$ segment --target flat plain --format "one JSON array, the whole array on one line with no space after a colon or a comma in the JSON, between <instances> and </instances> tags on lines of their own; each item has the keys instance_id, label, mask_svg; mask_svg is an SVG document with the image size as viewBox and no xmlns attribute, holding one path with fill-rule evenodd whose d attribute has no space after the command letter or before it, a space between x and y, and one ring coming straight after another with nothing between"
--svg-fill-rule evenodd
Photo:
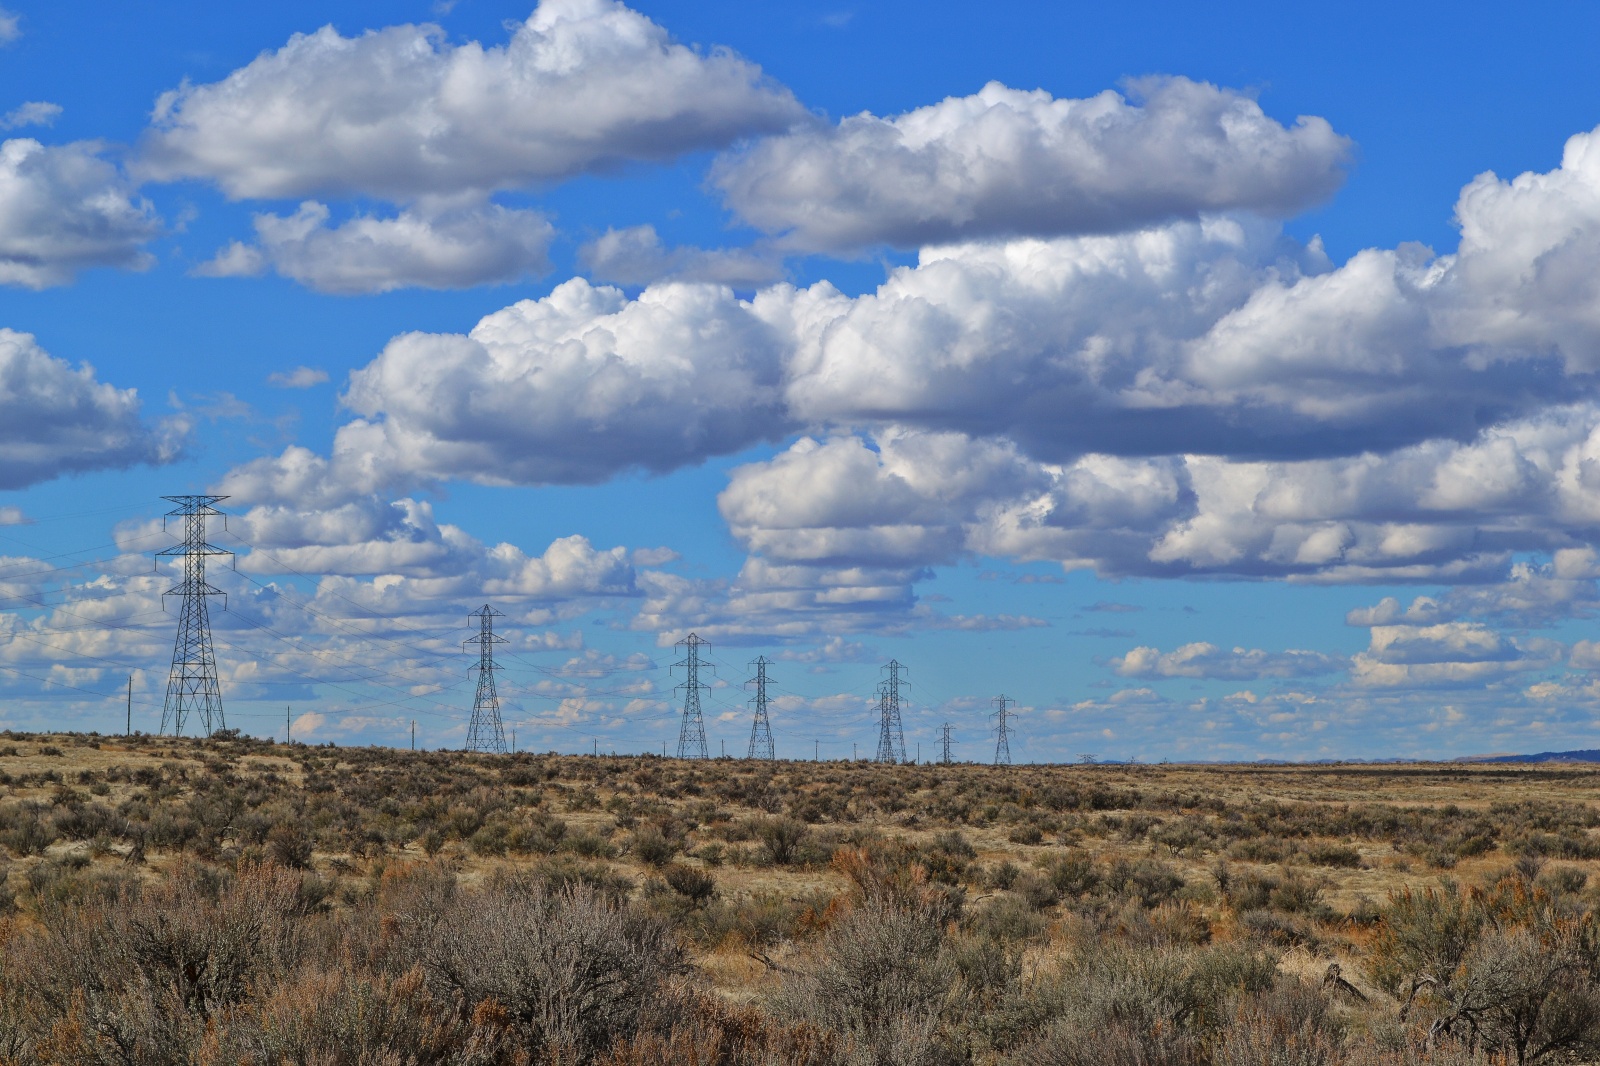
<instances>
[{"instance_id":1,"label":"flat plain","mask_svg":"<svg viewBox=\"0 0 1600 1066\"><path fill-rule=\"evenodd\" d=\"M233 735L199 739L0 734L0 1062L631 1063L1367 1063L1584 1061L1600 1052L1600 870L1600 770L1578 764L948 766L440 752L276 745Z\"/></svg>"}]
</instances>

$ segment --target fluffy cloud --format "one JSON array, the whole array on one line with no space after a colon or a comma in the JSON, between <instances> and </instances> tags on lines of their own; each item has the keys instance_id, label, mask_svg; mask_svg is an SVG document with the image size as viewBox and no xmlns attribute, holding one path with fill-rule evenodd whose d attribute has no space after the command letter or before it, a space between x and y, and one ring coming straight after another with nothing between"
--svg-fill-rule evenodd
<instances>
[{"instance_id":1,"label":"fluffy cloud","mask_svg":"<svg viewBox=\"0 0 1600 1066\"><path fill-rule=\"evenodd\" d=\"M652 225L641 225L620 230L612 229L579 249L579 260L590 277L598 281L630 285L641 285L666 280L707 282L741 288L752 288L779 280L784 275L781 260L774 254L748 249L711 250L692 247L666 248Z\"/></svg>"},{"instance_id":2,"label":"fluffy cloud","mask_svg":"<svg viewBox=\"0 0 1600 1066\"><path fill-rule=\"evenodd\" d=\"M389 470L375 464L375 455L352 444L361 435L347 426L336 436L332 458L325 458L301 446L290 446L278 455L261 457L231 469L221 479L218 491L245 503L261 506L270 504L321 510L336 508L398 481Z\"/></svg>"},{"instance_id":3,"label":"fluffy cloud","mask_svg":"<svg viewBox=\"0 0 1600 1066\"><path fill-rule=\"evenodd\" d=\"M345 710L327 713L343 721L384 708L400 708L390 733L403 732L408 717L419 716L436 743L464 724L471 691L462 638L469 608L491 598L503 611L509 653L582 649L582 632L562 634L536 628L584 611L595 598L636 595L622 549L596 550L579 536L557 540L541 555L528 556L508 545L486 546L432 520L425 507L401 500L386 520L378 503L364 520L347 514L286 516L259 509L235 517L228 531L216 531L222 543L240 531L262 539L248 548L240 545L240 572L216 566L209 578L228 594L227 610L212 609L213 638L231 725L239 702L292 694L297 707L331 691ZM0 612L0 685L25 700L34 696L38 677L93 689L120 682L134 666L163 661L173 641L173 617L162 610L162 593L171 587L171 573L151 574L148 552L173 543L157 522L119 527L117 539L125 554L84 574L25 558L0 558L0 596L41 603L41 610ZM313 570L314 588L251 577L289 571L288 562L361 570L375 562L396 562L403 572L345 576ZM500 687L507 721L538 719L521 708L538 689L508 674ZM159 675L140 669L135 690L136 714L160 716ZM390 542L407 537L445 543L445 550L428 560L426 549L379 558L386 533ZM72 694L57 685L47 710L56 722ZM650 692L652 679L640 678L635 689ZM351 540L371 536L364 554ZM362 523L394 526L392 530L358 528ZM568 694L583 695L583 685L565 685ZM308 529L296 533L294 516Z\"/></svg>"},{"instance_id":4,"label":"fluffy cloud","mask_svg":"<svg viewBox=\"0 0 1600 1066\"><path fill-rule=\"evenodd\" d=\"M603 480L629 468L666 471L777 436L789 428L781 406L781 346L770 329L724 288L662 285L629 302L620 291L574 279L540 300L525 300L483 319L469 335L408 334L394 339L373 363L354 373L344 402L367 420L340 431L381 439L369 462L394 465L420 476L464 477L487 482L583 482Z\"/></svg>"},{"instance_id":5,"label":"fluffy cloud","mask_svg":"<svg viewBox=\"0 0 1600 1066\"><path fill-rule=\"evenodd\" d=\"M486 318L468 335L402 336L352 381L351 406L390 439L379 462L433 476L472 475L516 481L592 480L632 466L665 471L801 428L898 425L1012 441L1032 461L1068 465L1092 453L1135 462L1166 456L1150 473L1179 469L1211 505L1150 557L1158 566L1216 568L1255 555L1267 571L1325 567L1339 554L1380 564L1460 550L1394 519L1347 532L1328 523L1361 492L1392 510L1424 475L1439 484L1410 509L1435 513L1516 505L1505 493L1531 487L1527 473L1504 466L1514 452L1586 419L1596 378L1581 371L1600 343L1583 310L1529 319L1511 339L1497 317L1468 312L1499 270L1526 275L1522 302L1555 301L1573 283L1531 268L1559 239L1555 228L1535 234L1496 220L1540 196L1567 204L1569 244L1600 261L1600 220L1588 231L1579 222L1600 215L1600 157L1583 134L1569 148L1558 180L1476 181L1457 208L1465 232L1481 234L1451 257L1413 249L1362 252L1338 268L1263 222L1217 217L1110 236L963 244L923 250L917 266L897 269L876 290L852 299L827 284L769 287L742 301L717 285L651 284L635 300L579 280ZM501 400L548 413L545 419L501 419ZM560 458L537 427L548 424L560 434ZM1232 543L1262 534L1265 517L1270 545ZM1477 469L1430 470L1444 460Z\"/></svg>"},{"instance_id":6,"label":"fluffy cloud","mask_svg":"<svg viewBox=\"0 0 1600 1066\"><path fill-rule=\"evenodd\" d=\"M1330 580L1408 580L1491 581L1507 571L1512 551L1562 551L1578 546L1595 519L1590 472L1600 444L1600 408L1586 405L1550 409L1533 417L1494 425L1466 443L1435 440L1383 454L1292 463L1238 463L1191 457L1184 462L1197 499L1196 514L1169 530L1150 554L1154 561L1241 572L1314 574ZM1530 571L1516 592L1530 611L1533 601L1573 596L1572 585L1544 582ZM1577 566L1576 556L1564 556L1563 567Z\"/></svg>"},{"instance_id":7,"label":"fluffy cloud","mask_svg":"<svg viewBox=\"0 0 1600 1066\"><path fill-rule=\"evenodd\" d=\"M4 9L0 9L0 45L8 44L16 40L21 34L19 23L19 16Z\"/></svg>"},{"instance_id":8,"label":"fluffy cloud","mask_svg":"<svg viewBox=\"0 0 1600 1066\"><path fill-rule=\"evenodd\" d=\"M0 117L0 130L8 130L37 125L42 126L51 126L64 110L61 106L51 102L31 101L23 104Z\"/></svg>"},{"instance_id":9,"label":"fluffy cloud","mask_svg":"<svg viewBox=\"0 0 1600 1066\"><path fill-rule=\"evenodd\" d=\"M1371 631L1371 646L1367 656L1380 662L1402 665L1448 663L1504 663L1521 658L1519 650L1504 637L1479 624L1454 622L1425 626L1393 625L1374 626Z\"/></svg>"},{"instance_id":10,"label":"fluffy cloud","mask_svg":"<svg viewBox=\"0 0 1600 1066\"><path fill-rule=\"evenodd\" d=\"M141 419L139 399L134 389L119 389L98 380L92 368L85 365L75 369L45 352L31 335L0 328L0 489L15 489L66 474L98 469L120 469L143 463L164 463L174 458L182 441L182 428L176 424L148 425Z\"/></svg>"},{"instance_id":11,"label":"fluffy cloud","mask_svg":"<svg viewBox=\"0 0 1600 1066\"><path fill-rule=\"evenodd\" d=\"M1503 624L1527 628L1546 626L1567 618L1588 616L1600 609L1599 555L1590 547L1556 549L1548 562L1537 563L1521 560L1512 563L1504 580L1460 585L1439 596L1418 596L1406 607L1395 597L1386 597L1373 607L1353 609L1346 614L1347 625L1367 627L1401 624L1427 626L1451 621L1488 619Z\"/></svg>"},{"instance_id":12,"label":"fluffy cloud","mask_svg":"<svg viewBox=\"0 0 1600 1066\"><path fill-rule=\"evenodd\" d=\"M909 247L977 238L1117 232L1207 212L1241 209L1286 216L1329 195L1340 184L1351 144L1321 119L1302 117L1289 129L1270 119L1249 96L1181 78L1135 82L1134 102L1111 90L1089 99L1054 99L1042 90L1023 92L992 82L972 97L954 98L889 119L862 112L831 127L808 126L760 141L718 163L712 178L741 217L799 249L845 251L880 244Z\"/></svg>"},{"instance_id":13,"label":"fluffy cloud","mask_svg":"<svg viewBox=\"0 0 1600 1066\"><path fill-rule=\"evenodd\" d=\"M204 277L256 276L269 269L318 291L343 295L384 292L404 287L448 289L511 281L548 269L547 251L555 230L541 213L489 204L433 210L405 210L390 218L363 216L330 227L330 208L318 202L306 202L292 215L257 214L254 220L257 242L253 246L235 241L194 272Z\"/></svg>"},{"instance_id":14,"label":"fluffy cloud","mask_svg":"<svg viewBox=\"0 0 1600 1066\"><path fill-rule=\"evenodd\" d=\"M1206 573L1332 581L1436 581L1464 584L1442 601L1423 599L1405 609L1396 600L1350 613L1350 624L1422 623L1463 618L1497 618L1530 626L1594 609L1600 601L1593 550L1580 546L1596 519L1588 473L1600 452L1600 410L1585 405L1498 426L1465 443L1434 441L1382 455L1286 462L1238 462L1205 456L1141 459L1089 454L1066 464L1038 463L1004 440L889 426L870 437L804 438L773 458L737 468L718 502L733 534L751 551L784 564L920 567L945 564L968 553L1096 569L1101 574L1167 576ZM1552 552L1548 565L1512 560L1515 552Z\"/></svg>"},{"instance_id":15,"label":"fluffy cloud","mask_svg":"<svg viewBox=\"0 0 1600 1066\"><path fill-rule=\"evenodd\" d=\"M527 484L600 481L627 470L666 471L800 432L796 443L733 472L718 507L749 559L727 582L640 573L637 625L669 641L693 628L716 639L811 640L818 635L924 625L1028 624L1029 619L938 618L912 591L931 568L973 555L1048 562L1110 575L1223 575L1320 581L1452 583L1461 587L1431 604L1381 604L1350 618L1374 628L1373 644L1351 667L1358 687L1386 690L1496 678L1555 662L1549 648L1504 637L1498 660L1462 647L1424 663L1420 630L1445 624L1488 634L1485 620L1531 624L1596 608L1595 564L1578 554L1599 518L1600 412L1588 367L1600 345L1576 255L1600 261L1600 170L1589 134L1578 136L1552 174L1475 180L1456 207L1464 238L1457 254L1370 249L1339 267L1260 220L1210 216L1120 234L931 247L873 291L851 298L829 285L773 285L741 300L723 285L653 283L635 298L579 279L486 317L468 334L405 334L353 378L344 402L359 416L340 429L327 458L296 447L233 472L229 488L260 502L335 510L366 496L454 478ZM1134 676L1294 676L1341 661L1199 647L1136 650L1118 662ZM405 535L372 552L420 551ZM1516 561L1517 553L1554 553L1548 566ZM448 537L416 541L448 557Z\"/></svg>"},{"instance_id":16,"label":"fluffy cloud","mask_svg":"<svg viewBox=\"0 0 1600 1066\"><path fill-rule=\"evenodd\" d=\"M436 521L431 503L407 498L392 500L352 493L342 501L296 499L280 484L263 491L264 472L257 470L248 475L224 479L223 490L235 504L252 505L232 518L230 530L254 550L242 554L237 564L243 571L262 574L305 573L342 578L374 577L373 592L394 601L408 599L419 601L485 597L525 603L539 603L590 596L637 596L636 574L626 548L597 549L582 535L557 539L540 555L529 555L512 543L484 544L456 525Z\"/></svg>"},{"instance_id":17,"label":"fluffy cloud","mask_svg":"<svg viewBox=\"0 0 1600 1066\"><path fill-rule=\"evenodd\" d=\"M1314 245L1295 248L1270 227L1225 219L1178 223L1118 236L955 245L922 251L917 267L897 270L876 291L848 300L823 289L773 291L792 321L789 403L804 421L895 421L1010 437L1036 458L1059 462L1090 449L1124 455L1193 454L1246 458L1298 459L1385 451L1436 438L1467 441L1497 423L1594 396L1592 368L1600 354L1600 272L1576 265L1600 260L1600 135L1572 137L1559 170L1506 182L1487 175L1466 188L1456 209L1464 238L1457 254L1440 257L1416 247L1367 251L1334 268Z\"/></svg>"},{"instance_id":18,"label":"fluffy cloud","mask_svg":"<svg viewBox=\"0 0 1600 1066\"><path fill-rule=\"evenodd\" d=\"M732 581L698 580L675 574L646 571L638 577L645 596L631 623L633 629L655 634L658 646L669 646L692 631L717 643L741 645L808 644L845 632L899 633L908 631L914 621L936 622L938 617L919 609L910 587L925 571L870 566L783 566L752 556Z\"/></svg>"},{"instance_id":19,"label":"fluffy cloud","mask_svg":"<svg viewBox=\"0 0 1600 1066\"><path fill-rule=\"evenodd\" d=\"M1193 678L1238 680L1268 678L1288 678L1324 675L1347 669L1348 661L1318 652L1301 650L1274 652L1236 647L1228 651L1206 641L1183 645L1173 652L1163 653L1154 647L1140 646L1110 661L1113 668L1120 676L1140 678Z\"/></svg>"},{"instance_id":20,"label":"fluffy cloud","mask_svg":"<svg viewBox=\"0 0 1600 1066\"><path fill-rule=\"evenodd\" d=\"M821 443L805 437L771 460L737 467L717 503L733 534L751 551L773 559L809 565L853 564L919 566L952 561L965 548L965 524L985 499L1008 499L1041 485L1037 470L1005 444L974 441L956 434L889 431L876 438L874 449L858 436L839 437Z\"/></svg>"},{"instance_id":21,"label":"fluffy cloud","mask_svg":"<svg viewBox=\"0 0 1600 1066\"><path fill-rule=\"evenodd\" d=\"M1475 687L1494 683L1515 674L1559 666L1567 650L1557 642L1537 637L1513 638L1492 629L1479 621L1439 621L1428 624L1372 624L1369 648L1352 659L1351 680L1359 687L1382 689ZM1418 604L1412 617L1436 616L1431 604ZM1382 603L1372 615L1381 619L1395 612Z\"/></svg>"},{"instance_id":22,"label":"fluffy cloud","mask_svg":"<svg viewBox=\"0 0 1600 1066\"><path fill-rule=\"evenodd\" d=\"M116 168L99 157L96 145L84 142L48 147L33 139L17 138L0 142L0 283L38 289L70 283L81 269L104 266L143 270L154 261L141 246L156 235L160 226L149 203L136 197Z\"/></svg>"},{"instance_id":23,"label":"fluffy cloud","mask_svg":"<svg viewBox=\"0 0 1600 1066\"><path fill-rule=\"evenodd\" d=\"M1046 624L1028 616L942 616L917 603L911 587L933 567L972 553L997 554L1098 551L1137 548L1180 504L1183 494L1162 465L1092 455L1064 468L1031 463L1010 443L902 427L884 427L872 437L803 438L773 458L735 468L717 503L733 535L752 555L727 589L671 589L683 603L648 611L649 623L681 629L718 625L725 634L760 632L795 636L832 626L838 631L918 626L929 628L1017 628ZM1129 526L1149 526L1141 535Z\"/></svg>"},{"instance_id":24,"label":"fluffy cloud","mask_svg":"<svg viewBox=\"0 0 1600 1066\"><path fill-rule=\"evenodd\" d=\"M1065 465L1041 464L1026 458L1014 444L956 434L890 426L871 437L841 436L821 442L806 437L771 459L735 468L718 504L731 532L754 555L791 573L807 568L897 570L910 577L969 554L1055 562L1113 573L1169 573L1173 568L1148 558L1160 535L1193 512L1193 498L1182 465L1164 459L1136 460L1092 454Z\"/></svg>"},{"instance_id":25,"label":"fluffy cloud","mask_svg":"<svg viewBox=\"0 0 1600 1066\"><path fill-rule=\"evenodd\" d=\"M308 389L327 382L330 378L326 370L304 366L299 366L288 372L275 372L269 375L268 382L275 387L290 389Z\"/></svg>"},{"instance_id":26,"label":"fluffy cloud","mask_svg":"<svg viewBox=\"0 0 1600 1066\"><path fill-rule=\"evenodd\" d=\"M613 0L544 0L505 45L450 44L437 26L396 26L347 39L330 27L300 36L213 84L182 87L162 95L143 149L142 170L156 179L195 177L216 180L232 198L364 194L395 200L470 190L488 191L564 178L640 159L666 159L687 151L719 147L753 134L782 130L806 115L790 93L765 78L757 66L723 49L701 53L671 40L662 27Z\"/></svg>"}]
</instances>

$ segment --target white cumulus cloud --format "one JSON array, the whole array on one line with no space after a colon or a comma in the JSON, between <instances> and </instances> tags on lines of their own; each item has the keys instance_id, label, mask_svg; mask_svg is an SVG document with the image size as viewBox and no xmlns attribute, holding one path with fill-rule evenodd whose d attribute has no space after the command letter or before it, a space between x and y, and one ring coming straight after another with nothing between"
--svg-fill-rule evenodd
<instances>
[{"instance_id":1,"label":"white cumulus cloud","mask_svg":"<svg viewBox=\"0 0 1600 1066\"><path fill-rule=\"evenodd\" d=\"M51 126L64 109L58 104L42 101L29 101L0 116L0 130L8 130L31 126Z\"/></svg>"},{"instance_id":2,"label":"white cumulus cloud","mask_svg":"<svg viewBox=\"0 0 1600 1066\"><path fill-rule=\"evenodd\" d=\"M615 0L544 0L502 46L450 42L436 25L402 25L347 39L330 26L292 39L214 84L184 85L161 96L142 151L142 173L159 180L198 178L214 180L232 197L274 198L361 194L402 201L429 194L489 191L561 179L637 160L666 159L688 151L722 147L744 136L781 130L806 116L790 93L764 76L759 67L722 48L701 52L674 41L660 26Z\"/></svg>"},{"instance_id":3,"label":"white cumulus cloud","mask_svg":"<svg viewBox=\"0 0 1600 1066\"><path fill-rule=\"evenodd\" d=\"M331 209L319 202L306 202L292 215L259 214L255 216L256 244L232 243L194 272L204 277L256 276L269 269L318 291L344 295L384 292L405 287L450 289L513 281L548 269L547 251L555 230L540 212L483 204L432 211L407 208L392 217L361 216L330 226Z\"/></svg>"},{"instance_id":4,"label":"white cumulus cloud","mask_svg":"<svg viewBox=\"0 0 1600 1066\"><path fill-rule=\"evenodd\" d=\"M291 389L307 389L326 382L330 379L326 370L304 366L299 366L288 372L275 372L269 375L268 382L275 387Z\"/></svg>"},{"instance_id":5,"label":"white cumulus cloud","mask_svg":"<svg viewBox=\"0 0 1600 1066\"><path fill-rule=\"evenodd\" d=\"M1341 183L1351 144L1320 118L1302 117L1288 128L1267 116L1250 96L1180 77L1135 82L1133 101L1111 90L1088 99L1056 99L1040 89L1027 93L992 82L979 92L884 119L866 112L829 127L810 125L758 141L720 161L712 178L741 217L799 249L845 251L880 244L908 247L976 238L1117 232L1202 213L1240 209L1285 216L1328 196Z\"/></svg>"},{"instance_id":6,"label":"white cumulus cloud","mask_svg":"<svg viewBox=\"0 0 1600 1066\"><path fill-rule=\"evenodd\" d=\"M142 247L159 233L159 223L150 204L136 195L117 169L98 155L96 145L83 142L51 147L29 138L13 138L0 143L0 283L38 289L70 283L80 271L94 267L147 268L154 260Z\"/></svg>"},{"instance_id":7,"label":"white cumulus cloud","mask_svg":"<svg viewBox=\"0 0 1600 1066\"><path fill-rule=\"evenodd\" d=\"M0 489L15 489L66 474L99 469L119 469L145 463L163 463L175 458L183 437L179 425L149 425L140 417L140 404L135 389L120 389L99 380L90 366L72 367L43 350L32 335L0 328Z\"/></svg>"},{"instance_id":8,"label":"white cumulus cloud","mask_svg":"<svg viewBox=\"0 0 1600 1066\"><path fill-rule=\"evenodd\" d=\"M638 300L627 300L620 291L574 279L540 300L525 300L482 319L469 335L409 334L395 338L372 364L353 373L344 402L366 420L340 430L369 442L377 453L362 461L406 470L417 476L523 483L600 481L626 469L669 470L781 435L787 427L781 404L781 345L773 332L726 288L668 285L647 290Z\"/></svg>"},{"instance_id":9,"label":"white cumulus cloud","mask_svg":"<svg viewBox=\"0 0 1600 1066\"><path fill-rule=\"evenodd\" d=\"M666 280L699 281L741 288L752 288L779 280L784 275L781 260L776 254L752 249L707 249L683 246L670 248L664 245L653 226L643 225L618 230L612 229L579 249L579 260L590 277L597 281L631 285L642 285Z\"/></svg>"},{"instance_id":10,"label":"white cumulus cloud","mask_svg":"<svg viewBox=\"0 0 1600 1066\"><path fill-rule=\"evenodd\" d=\"M1110 661L1113 668L1120 676L1140 678L1194 678L1239 680L1269 678L1294 678L1329 674L1347 669L1349 661L1315 651L1295 650L1276 652L1238 647L1225 649L1208 642L1194 642L1165 653L1154 647L1140 646Z\"/></svg>"}]
</instances>

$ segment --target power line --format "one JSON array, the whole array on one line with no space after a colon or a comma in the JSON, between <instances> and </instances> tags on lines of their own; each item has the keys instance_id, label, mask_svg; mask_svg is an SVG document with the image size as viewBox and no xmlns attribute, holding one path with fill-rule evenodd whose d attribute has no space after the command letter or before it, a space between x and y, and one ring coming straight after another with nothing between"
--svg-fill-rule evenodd
<instances>
[{"instance_id":1,"label":"power line","mask_svg":"<svg viewBox=\"0 0 1600 1066\"><path fill-rule=\"evenodd\" d=\"M756 693L752 701L754 705L754 716L747 757L752 759L774 760L775 750L768 714L768 700L767 687L770 682L766 672L769 661L765 656L759 656L752 664L756 667L756 677L746 684L756 685Z\"/></svg>"},{"instance_id":2,"label":"power line","mask_svg":"<svg viewBox=\"0 0 1600 1066\"><path fill-rule=\"evenodd\" d=\"M242 573L243 578L262 589L283 597L289 603L330 624L345 630L362 639L378 641L408 650L426 659L444 658L453 653L435 653L419 649L414 645L375 633L355 629L345 620L324 613L290 595L280 586L263 583L246 573ZM428 633L406 626L391 618L385 618L358 602L329 589L329 594L361 608L379 620L424 637L432 637ZM257 552L270 558L275 557L235 536L240 543L250 547L253 554ZM279 561L280 565L308 581L316 580L310 576L294 570Z\"/></svg>"},{"instance_id":3,"label":"power line","mask_svg":"<svg viewBox=\"0 0 1600 1066\"><path fill-rule=\"evenodd\" d=\"M66 565L52 567L21 573L8 573L0 572L0 584L13 584L23 579L57 573L64 573L97 565L113 563L122 558L139 553L120 551L116 555L100 557ZM66 552L51 556L21 558L9 566L14 567L80 553L81 552ZM158 533L132 539L127 543L131 545L159 538L163 535ZM2 597L1 600L29 599L25 596ZM119 547L113 544L82 550L89 551L108 546Z\"/></svg>"},{"instance_id":4,"label":"power line","mask_svg":"<svg viewBox=\"0 0 1600 1066\"><path fill-rule=\"evenodd\" d=\"M685 692L677 754L679 758L693 758L706 759L708 755L700 695L708 687L699 680L700 668L715 669L700 659L700 649L708 643L691 632L687 638L678 642L675 646L686 648L685 658L674 665L674 669L680 666L686 669L685 682L678 686Z\"/></svg>"},{"instance_id":5,"label":"power line","mask_svg":"<svg viewBox=\"0 0 1600 1066\"><path fill-rule=\"evenodd\" d=\"M334 681L317 677L278 662L275 669L294 676L314 685L328 687L360 696L365 695L344 685L354 683L369 683L401 692L406 690L394 685L387 685L377 679L380 675L358 678L351 678ZM243 614L233 613L231 617L252 627L265 632L300 652L315 656L329 656L335 653L303 648L292 638L263 623L258 622ZM103 620L94 619L58 605L55 610L60 613L87 620L84 629L91 625L114 630L125 630L144 631L151 627L125 625ZM364 710L393 706L428 697L426 693L412 693L398 699L368 705ZM95 695L105 696L105 694L40 677L15 668L5 667L24 676ZM247 654L244 650L225 640L218 640L214 641L225 649L242 655ZM460 719L461 715L422 711L433 716ZM438 692L446 692L463 682L458 681L452 684L440 686ZM344 656L337 656L354 665L361 666L357 661ZM127 664L111 660L101 660L126 668ZM439 707L448 706L435 701L428 701ZM334 716L334 711L316 712Z\"/></svg>"},{"instance_id":6,"label":"power line","mask_svg":"<svg viewBox=\"0 0 1600 1066\"><path fill-rule=\"evenodd\" d=\"M471 615L479 621L479 635L465 639L465 644L478 644L480 648L477 688L466 743L466 750L502 754L506 753L506 744L493 673L499 668L493 660L493 646L497 643L507 643L506 639L493 633L493 617L504 616L486 603L480 610Z\"/></svg>"},{"instance_id":7,"label":"power line","mask_svg":"<svg viewBox=\"0 0 1600 1066\"><path fill-rule=\"evenodd\" d=\"M1011 715L1009 707L1016 702L1003 694L994 698L992 702L997 708L995 715L997 719L997 739L995 765L1010 765L1012 761L1009 740L1009 719Z\"/></svg>"},{"instance_id":8,"label":"power line","mask_svg":"<svg viewBox=\"0 0 1600 1066\"><path fill-rule=\"evenodd\" d=\"M186 716L192 711L199 711L206 736L226 727L209 622L208 597L224 594L206 581L205 562L208 556L234 554L207 543L205 518L223 514L212 505L228 497L212 495L184 495L162 497L178 506L166 516L184 519L184 544L158 552L158 557L180 557L183 561L183 575L179 585L162 595L181 595L182 604L160 732L164 734L170 720L175 737L182 734Z\"/></svg>"},{"instance_id":9,"label":"power line","mask_svg":"<svg viewBox=\"0 0 1600 1066\"><path fill-rule=\"evenodd\" d=\"M951 734L952 730L951 723L946 722L941 725L941 753L940 764L947 766L952 764Z\"/></svg>"},{"instance_id":10,"label":"power line","mask_svg":"<svg viewBox=\"0 0 1600 1066\"><path fill-rule=\"evenodd\" d=\"M315 685L329 687L359 696L364 694L344 686L351 684L371 684L398 692L407 691L399 685L387 684L379 678L399 676L390 671L380 671L357 677L331 679L312 675L279 662L273 667ZM232 612L229 617L252 628L264 632L287 645L296 652L319 658L341 660L357 670L369 669L362 662L331 650L306 648L298 640L265 623L257 621L240 612ZM370 704L369 709L393 706L423 699L441 709L450 706L428 698L429 693L409 693L399 699ZM114 629L134 629L143 628L92 619L65 608L57 608L61 613L87 619L86 625L96 625ZM214 638L221 647L244 654L244 650L224 640ZM422 711L433 716L461 720L463 716L457 714ZM532 696L560 701L564 698L529 691ZM446 692L461 683L439 686L438 693ZM128 664L105 660L124 667ZM290 606L301 606L289 600ZM451 652L436 657L442 659Z\"/></svg>"},{"instance_id":11,"label":"power line","mask_svg":"<svg viewBox=\"0 0 1600 1066\"><path fill-rule=\"evenodd\" d=\"M69 689L91 695L101 699L111 699L117 697L121 693L108 693L84 688L44 676L38 675L14 666L0 665L0 670L19 675L44 684ZM145 701L134 701L142 706L156 706L156 704Z\"/></svg>"},{"instance_id":12,"label":"power line","mask_svg":"<svg viewBox=\"0 0 1600 1066\"><path fill-rule=\"evenodd\" d=\"M883 669L888 672L888 677L879 685L880 733L876 761L883 763L906 763L906 751L901 718L901 691L902 679L899 673L905 668L896 660L892 660Z\"/></svg>"}]
</instances>

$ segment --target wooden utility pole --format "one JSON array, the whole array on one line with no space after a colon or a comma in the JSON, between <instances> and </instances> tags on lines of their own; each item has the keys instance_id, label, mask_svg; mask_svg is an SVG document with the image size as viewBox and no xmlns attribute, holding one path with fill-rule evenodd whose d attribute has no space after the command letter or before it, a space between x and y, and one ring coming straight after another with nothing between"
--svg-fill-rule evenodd
<instances>
[{"instance_id":1,"label":"wooden utility pole","mask_svg":"<svg viewBox=\"0 0 1600 1066\"><path fill-rule=\"evenodd\" d=\"M131 717L131 699L133 680L132 674L130 674L128 679L127 690L127 717L126 736L132 736Z\"/></svg>"}]
</instances>

